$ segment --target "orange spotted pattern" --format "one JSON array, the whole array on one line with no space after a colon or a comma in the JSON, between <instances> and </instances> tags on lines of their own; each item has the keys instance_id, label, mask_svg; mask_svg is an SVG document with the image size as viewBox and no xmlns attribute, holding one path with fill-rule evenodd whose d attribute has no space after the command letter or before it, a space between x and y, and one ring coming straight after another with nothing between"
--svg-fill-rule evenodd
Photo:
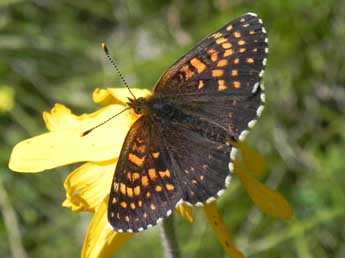
<instances>
[{"instance_id":1,"label":"orange spotted pattern","mask_svg":"<svg viewBox=\"0 0 345 258\"><path fill-rule=\"evenodd\" d=\"M189 113L198 115L199 109L199 100L204 115L219 110L219 114L214 114L215 122L234 133L237 139L240 127L237 123L244 123L242 130L248 129L249 118L256 119L257 113L255 109L260 103L260 95L254 96L255 91L262 92L261 88L257 86L262 76L268 50L266 33L261 21L256 15L246 14L223 26L220 30L213 33L180 59L163 75L154 87L152 99L160 94L164 103L164 96L174 108L196 107ZM161 138L152 128L158 127L157 131L166 130L166 135L171 134L170 121L166 122L168 128L161 128L150 119L150 113L145 113L132 126L125 141L116 169L110 193L108 208L108 220L115 230L133 232L141 231L155 224L161 219L167 217L175 208L176 203L181 200L189 202L193 204L206 203L210 197L217 198L216 194L224 189L224 180L218 189L213 189L215 182L215 175L206 174L212 172L212 156L206 156L200 161L203 155L199 153L195 154L192 147L185 147L182 142L176 141L186 150L183 155L178 152L171 156L177 159L172 161L169 158L174 147L165 147ZM218 101L218 96L220 101L227 101L228 109L223 105L208 106ZM184 162L179 161L186 152L192 158ZM245 100L256 102L246 105L241 103L243 95ZM207 137L212 137L214 128L208 128ZM181 167L181 173L173 166L178 163ZM241 108L248 108L250 105L250 114L245 110L238 112ZM184 103L186 95L189 102ZM227 159L231 156L225 152ZM238 114L246 116L238 118ZM201 164L194 164L197 160ZM190 141L187 136L186 141ZM186 178L190 181L185 182Z\"/></svg>"}]
</instances>

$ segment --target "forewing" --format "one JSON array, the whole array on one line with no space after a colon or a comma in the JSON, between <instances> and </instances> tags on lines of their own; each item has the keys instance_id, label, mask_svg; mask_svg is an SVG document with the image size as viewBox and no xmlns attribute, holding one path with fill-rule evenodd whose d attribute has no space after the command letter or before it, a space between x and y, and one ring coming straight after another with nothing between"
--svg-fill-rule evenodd
<instances>
[{"instance_id":1,"label":"forewing","mask_svg":"<svg viewBox=\"0 0 345 258\"><path fill-rule=\"evenodd\" d=\"M176 204L182 197L181 192L171 169L171 161L167 151L160 142L160 138L149 117L143 116L134 123L126 138L119 158L110 192L108 208L108 221L115 230L119 232L134 232L143 230L158 223L161 219L170 215Z\"/></svg>"},{"instance_id":2,"label":"forewing","mask_svg":"<svg viewBox=\"0 0 345 258\"><path fill-rule=\"evenodd\" d=\"M236 95L245 92L251 92L262 76L268 49L266 32L261 19L255 14L249 13L233 20L217 31L207 37L174 64L168 70L157 83L154 90L156 94L164 96L171 96L191 94L205 95L205 94L218 96L232 94Z\"/></svg>"},{"instance_id":3,"label":"forewing","mask_svg":"<svg viewBox=\"0 0 345 258\"><path fill-rule=\"evenodd\" d=\"M178 108L188 113L214 122L227 129L230 135L237 140L243 140L249 130L255 123L257 118L262 112L265 99L261 82L268 52L267 37L262 21L256 14L248 13L232 21L214 33L209 36L174 64L161 78L155 86L155 95L162 98L167 102L172 102Z\"/></svg>"}]
</instances>

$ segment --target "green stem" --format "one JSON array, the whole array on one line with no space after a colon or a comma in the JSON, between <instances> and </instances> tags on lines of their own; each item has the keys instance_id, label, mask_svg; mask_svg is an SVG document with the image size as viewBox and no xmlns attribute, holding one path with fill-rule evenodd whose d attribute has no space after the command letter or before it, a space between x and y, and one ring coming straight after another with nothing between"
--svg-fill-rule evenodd
<instances>
[{"instance_id":1,"label":"green stem","mask_svg":"<svg viewBox=\"0 0 345 258\"><path fill-rule=\"evenodd\" d=\"M161 225L161 237L163 245L164 253L164 258L180 258L180 252L179 247L177 241L175 229L174 224L174 215L171 215L171 216L163 220L163 221Z\"/></svg>"}]
</instances>

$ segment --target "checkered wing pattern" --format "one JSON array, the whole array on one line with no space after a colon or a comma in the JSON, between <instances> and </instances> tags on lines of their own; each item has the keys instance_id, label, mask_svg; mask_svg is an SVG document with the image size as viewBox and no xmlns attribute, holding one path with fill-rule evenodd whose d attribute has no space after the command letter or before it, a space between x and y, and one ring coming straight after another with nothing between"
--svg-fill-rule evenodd
<instances>
[{"instance_id":1,"label":"checkered wing pattern","mask_svg":"<svg viewBox=\"0 0 345 258\"><path fill-rule=\"evenodd\" d=\"M268 51L267 38L261 19L256 14L248 13L232 21L205 39L174 64L168 70L155 85L153 96L147 99L143 99L145 107L148 111L134 123L127 136L120 155L110 193L108 209L108 220L116 231L136 232L150 227L169 215L181 201L196 205L202 205L214 200L221 195L229 182L236 150L232 143L244 139L248 132L262 112L265 98L261 81ZM133 106L140 105L138 100L133 100Z\"/></svg>"},{"instance_id":2,"label":"checkered wing pattern","mask_svg":"<svg viewBox=\"0 0 345 258\"><path fill-rule=\"evenodd\" d=\"M268 50L266 30L264 29L262 21L256 14L248 13L230 22L216 32L210 35L175 63L161 78L157 83L154 90L156 95L174 103L182 109L215 122L228 129L229 133L237 140L242 140L256 121L257 117L262 113L265 97L261 81L264 71Z\"/></svg>"},{"instance_id":3,"label":"checkered wing pattern","mask_svg":"<svg viewBox=\"0 0 345 258\"><path fill-rule=\"evenodd\" d=\"M154 127L148 117L142 115L134 124L131 128L125 140L116 169L110 193L108 208L108 221L117 232L134 232L143 230L152 226L159 222L161 219L170 215L178 200L182 199L182 192L179 185L175 183L174 175L171 166L171 160Z\"/></svg>"},{"instance_id":4,"label":"checkered wing pattern","mask_svg":"<svg viewBox=\"0 0 345 258\"><path fill-rule=\"evenodd\" d=\"M168 123L160 126L160 133L168 150L173 165L172 170L176 175L176 184L181 185L182 197L181 201L194 205L200 206L206 203L213 201L223 193L225 188L230 183L229 165L231 161L231 152L234 148L226 144L215 137L207 137L195 128L188 128L178 123Z\"/></svg>"}]
</instances>

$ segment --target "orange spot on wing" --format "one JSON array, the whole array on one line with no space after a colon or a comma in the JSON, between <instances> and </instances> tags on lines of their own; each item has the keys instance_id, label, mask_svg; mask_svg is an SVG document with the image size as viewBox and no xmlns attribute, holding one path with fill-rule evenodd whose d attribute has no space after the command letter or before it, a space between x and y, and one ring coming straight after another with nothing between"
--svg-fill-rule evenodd
<instances>
[{"instance_id":1,"label":"orange spot on wing","mask_svg":"<svg viewBox=\"0 0 345 258\"><path fill-rule=\"evenodd\" d=\"M245 45L246 42L243 40L239 40L238 43L238 45Z\"/></svg>"},{"instance_id":2,"label":"orange spot on wing","mask_svg":"<svg viewBox=\"0 0 345 258\"><path fill-rule=\"evenodd\" d=\"M226 29L227 31L231 31L233 28L232 24L231 26L230 24Z\"/></svg>"},{"instance_id":3,"label":"orange spot on wing","mask_svg":"<svg viewBox=\"0 0 345 258\"><path fill-rule=\"evenodd\" d=\"M124 196L126 193L126 185L124 183L120 183L120 191Z\"/></svg>"},{"instance_id":4,"label":"orange spot on wing","mask_svg":"<svg viewBox=\"0 0 345 258\"><path fill-rule=\"evenodd\" d=\"M228 65L228 61L225 59L220 60L217 64L217 67L223 67L227 65Z\"/></svg>"},{"instance_id":5,"label":"orange spot on wing","mask_svg":"<svg viewBox=\"0 0 345 258\"><path fill-rule=\"evenodd\" d=\"M149 185L148 177L146 176L142 176L141 179L141 184L146 187Z\"/></svg>"},{"instance_id":6,"label":"orange spot on wing","mask_svg":"<svg viewBox=\"0 0 345 258\"><path fill-rule=\"evenodd\" d=\"M198 89L200 89L204 87L204 81L203 80L199 80L198 85Z\"/></svg>"},{"instance_id":7,"label":"orange spot on wing","mask_svg":"<svg viewBox=\"0 0 345 258\"><path fill-rule=\"evenodd\" d=\"M233 84L234 87L238 89L239 88L241 87L241 83L238 81L234 81Z\"/></svg>"},{"instance_id":8,"label":"orange spot on wing","mask_svg":"<svg viewBox=\"0 0 345 258\"><path fill-rule=\"evenodd\" d=\"M238 70L232 70L231 72L231 76L238 76Z\"/></svg>"},{"instance_id":9,"label":"orange spot on wing","mask_svg":"<svg viewBox=\"0 0 345 258\"><path fill-rule=\"evenodd\" d=\"M159 157L160 153L161 152L153 152L152 154L153 158L157 159Z\"/></svg>"},{"instance_id":10,"label":"orange spot on wing","mask_svg":"<svg viewBox=\"0 0 345 258\"><path fill-rule=\"evenodd\" d=\"M166 184L166 189L169 191L173 191L174 189L174 185L170 184Z\"/></svg>"},{"instance_id":11,"label":"orange spot on wing","mask_svg":"<svg viewBox=\"0 0 345 258\"><path fill-rule=\"evenodd\" d=\"M157 192L161 192L162 191L162 187L158 185L155 187L155 191Z\"/></svg>"},{"instance_id":12,"label":"orange spot on wing","mask_svg":"<svg viewBox=\"0 0 345 258\"><path fill-rule=\"evenodd\" d=\"M156 206L153 204L151 204L150 207L153 211L154 210L156 209Z\"/></svg>"},{"instance_id":13,"label":"orange spot on wing","mask_svg":"<svg viewBox=\"0 0 345 258\"><path fill-rule=\"evenodd\" d=\"M223 76L224 72L225 71L221 70L217 69L218 70L213 70L212 72L212 76L215 77L219 77Z\"/></svg>"},{"instance_id":14,"label":"orange spot on wing","mask_svg":"<svg viewBox=\"0 0 345 258\"><path fill-rule=\"evenodd\" d=\"M217 62L218 56L218 52L216 50L212 49L211 49L206 52L209 54L211 61L215 62L216 60Z\"/></svg>"},{"instance_id":15,"label":"orange spot on wing","mask_svg":"<svg viewBox=\"0 0 345 258\"><path fill-rule=\"evenodd\" d=\"M136 207L136 206L134 202L132 202L130 203L130 207L133 211Z\"/></svg>"},{"instance_id":16,"label":"orange spot on wing","mask_svg":"<svg viewBox=\"0 0 345 258\"><path fill-rule=\"evenodd\" d=\"M146 147L146 145L138 145L135 141L134 144L132 147L131 151L135 152L144 153L145 153Z\"/></svg>"},{"instance_id":17,"label":"orange spot on wing","mask_svg":"<svg viewBox=\"0 0 345 258\"><path fill-rule=\"evenodd\" d=\"M239 52L242 53L244 53L246 50L246 48L240 48Z\"/></svg>"},{"instance_id":18,"label":"orange spot on wing","mask_svg":"<svg viewBox=\"0 0 345 258\"><path fill-rule=\"evenodd\" d=\"M252 30L250 31L249 32L250 35L254 35L255 33L256 32Z\"/></svg>"},{"instance_id":19,"label":"orange spot on wing","mask_svg":"<svg viewBox=\"0 0 345 258\"><path fill-rule=\"evenodd\" d=\"M234 53L232 49L227 49L224 53L224 57L226 57L230 56Z\"/></svg>"},{"instance_id":20,"label":"orange spot on wing","mask_svg":"<svg viewBox=\"0 0 345 258\"><path fill-rule=\"evenodd\" d=\"M169 170L165 170L167 171L159 171L159 174L161 178L170 177L171 175Z\"/></svg>"},{"instance_id":21,"label":"orange spot on wing","mask_svg":"<svg viewBox=\"0 0 345 258\"><path fill-rule=\"evenodd\" d=\"M147 192L146 195L147 198L150 198L151 197L151 193L149 192Z\"/></svg>"},{"instance_id":22,"label":"orange spot on wing","mask_svg":"<svg viewBox=\"0 0 345 258\"><path fill-rule=\"evenodd\" d=\"M232 44L228 42L227 43L223 43L222 46L224 49L227 49L232 47Z\"/></svg>"},{"instance_id":23,"label":"orange spot on wing","mask_svg":"<svg viewBox=\"0 0 345 258\"><path fill-rule=\"evenodd\" d=\"M140 178L140 174L137 172L128 172L127 175L128 181L129 179L132 183L133 182L139 179Z\"/></svg>"},{"instance_id":24,"label":"orange spot on wing","mask_svg":"<svg viewBox=\"0 0 345 258\"><path fill-rule=\"evenodd\" d=\"M125 202L121 202L120 205L122 208L127 208L127 203Z\"/></svg>"},{"instance_id":25,"label":"orange spot on wing","mask_svg":"<svg viewBox=\"0 0 345 258\"><path fill-rule=\"evenodd\" d=\"M151 180L153 180L153 181L157 179L157 174L155 169L149 169L148 172L148 174Z\"/></svg>"},{"instance_id":26,"label":"orange spot on wing","mask_svg":"<svg viewBox=\"0 0 345 258\"><path fill-rule=\"evenodd\" d=\"M252 58L247 58L246 61L248 64L253 64L254 63L254 59Z\"/></svg>"},{"instance_id":27,"label":"orange spot on wing","mask_svg":"<svg viewBox=\"0 0 345 258\"><path fill-rule=\"evenodd\" d=\"M240 38L241 37L241 33L239 32L234 32L233 34L235 38Z\"/></svg>"},{"instance_id":28,"label":"orange spot on wing","mask_svg":"<svg viewBox=\"0 0 345 258\"><path fill-rule=\"evenodd\" d=\"M145 159L145 156L141 158L140 158L134 154L130 153L129 153L128 157L129 161L136 165L136 166L141 167L142 167L143 164Z\"/></svg>"},{"instance_id":29,"label":"orange spot on wing","mask_svg":"<svg viewBox=\"0 0 345 258\"><path fill-rule=\"evenodd\" d=\"M127 187L127 196L129 197L133 197L133 188Z\"/></svg>"},{"instance_id":30,"label":"orange spot on wing","mask_svg":"<svg viewBox=\"0 0 345 258\"><path fill-rule=\"evenodd\" d=\"M235 64L239 64L239 58L235 58L233 62Z\"/></svg>"},{"instance_id":31,"label":"orange spot on wing","mask_svg":"<svg viewBox=\"0 0 345 258\"><path fill-rule=\"evenodd\" d=\"M134 193L137 197L138 195L139 197L141 190L140 186L136 186L135 188L134 186Z\"/></svg>"},{"instance_id":32,"label":"orange spot on wing","mask_svg":"<svg viewBox=\"0 0 345 258\"><path fill-rule=\"evenodd\" d=\"M216 43L220 45L221 44L225 42L229 42L228 41L226 38L222 37L221 37L217 39L216 42Z\"/></svg>"},{"instance_id":33,"label":"orange spot on wing","mask_svg":"<svg viewBox=\"0 0 345 258\"><path fill-rule=\"evenodd\" d=\"M199 73L203 72L206 68L207 67L202 61L197 58L194 58L190 61L193 66L197 69L198 73Z\"/></svg>"},{"instance_id":34,"label":"orange spot on wing","mask_svg":"<svg viewBox=\"0 0 345 258\"><path fill-rule=\"evenodd\" d=\"M223 91L227 89L227 85L226 87L225 82L224 80L218 80L218 91Z\"/></svg>"},{"instance_id":35,"label":"orange spot on wing","mask_svg":"<svg viewBox=\"0 0 345 258\"><path fill-rule=\"evenodd\" d=\"M140 199L138 202L138 206L141 207L142 207L143 203Z\"/></svg>"},{"instance_id":36,"label":"orange spot on wing","mask_svg":"<svg viewBox=\"0 0 345 258\"><path fill-rule=\"evenodd\" d=\"M194 76L194 73L190 70L189 65L185 65L179 70L184 73L187 80Z\"/></svg>"}]
</instances>

